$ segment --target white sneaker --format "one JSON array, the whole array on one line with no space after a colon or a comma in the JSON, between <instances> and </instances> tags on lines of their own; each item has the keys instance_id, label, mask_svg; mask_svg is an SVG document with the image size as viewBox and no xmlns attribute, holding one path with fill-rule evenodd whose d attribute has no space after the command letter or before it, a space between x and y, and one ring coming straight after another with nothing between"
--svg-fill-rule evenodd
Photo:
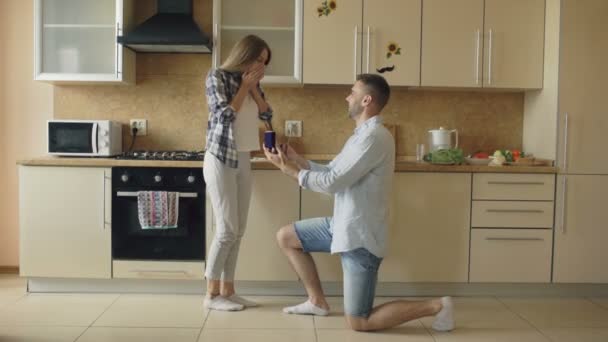
<instances>
[{"instance_id":1,"label":"white sneaker","mask_svg":"<svg viewBox=\"0 0 608 342\"><path fill-rule=\"evenodd\" d=\"M211 297L209 296L205 296L204 303L203 301L204 307L210 310L227 311L239 311L244 309L244 305L236 303L229 300L224 297L220 296Z\"/></svg>"},{"instance_id":2,"label":"white sneaker","mask_svg":"<svg viewBox=\"0 0 608 342\"><path fill-rule=\"evenodd\" d=\"M432 328L437 331L444 332L450 331L454 329L453 307L453 303L451 297L441 297L442 308L439 312L435 317L435 320L432 325Z\"/></svg>"}]
</instances>

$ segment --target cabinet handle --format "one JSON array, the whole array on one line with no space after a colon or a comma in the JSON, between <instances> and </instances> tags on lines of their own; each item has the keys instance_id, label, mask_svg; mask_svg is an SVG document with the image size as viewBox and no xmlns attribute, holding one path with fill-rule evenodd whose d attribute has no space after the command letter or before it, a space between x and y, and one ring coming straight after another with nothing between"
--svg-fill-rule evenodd
<instances>
[{"instance_id":1,"label":"cabinet handle","mask_svg":"<svg viewBox=\"0 0 608 342\"><path fill-rule=\"evenodd\" d=\"M544 239L542 238L528 238L508 237L486 237L485 240L492 241L544 241Z\"/></svg>"},{"instance_id":2,"label":"cabinet handle","mask_svg":"<svg viewBox=\"0 0 608 342\"><path fill-rule=\"evenodd\" d=\"M489 49L488 64L488 85L492 85L492 62L493 42L493 31L491 28L489 31L489 46L488 51Z\"/></svg>"},{"instance_id":3,"label":"cabinet handle","mask_svg":"<svg viewBox=\"0 0 608 342\"><path fill-rule=\"evenodd\" d=\"M357 58L358 54L357 50L358 44L357 39L358 41L358 27L359 26L355 25L354 30L354 80L352 81L356 81L357 73L357 63L358 59Z\"/></svg>"},{"instance_id":4,"label":"cabinet handle","mask_svg":"<svg viewBox=\"0 0 608 342\"><path fill-rule=\"evenodd\" d=\"M102 212L103 230L105 231L107 223L105 220L106 210L106 180L107 178L104 173L103 180L102 190L103 192L103 199Z\"/></svg>"},{"instance_id":5,"label":"cabinet handle","mask_svg":"<svg viewBox=\"0 0 608 342\"><path fill-rule=\"evenodd\" d=\"M116 61L116 77L118 80L119 76L119 51L120 47L118 43L116 43L116 49L115 53ZM120 34L120 24L118 21L116 24L116 36L118 37Z\"/></svg>"},{"instance_id":6,"label":"cabinet handle","mask_svg":"<svg viewBox=\"0 0 608 342\"><path fill-rule=\"evenodd\" d=\"M546 183L542 182L536 182L532 181L528 182L523 182L512 181L514 182L506 181L488 181L487 184L492 185L543 185Z\"/></svg>"},{"instance_id":7,"label":"cabinet handle","mask_svg":"<svg viewBox=\"0 0 608 342\"><path fill-rule=\"evenodd\" d=\"M493 213L544 213L544 210L532 209L486 209L486 212Z\"/></svg>"},{"instance_id":8,"label":"cabinet handle","mask_svg":"<svg viewBox=\"0 0 608 342\"><path fill-rule=\"evenodd\" d=\"M214 33L213 48L214 52L213 59L213 68L217 68L219 64L220 50L219 46L218 45L219 37L220 33L218 23L214 24L214 30L213 35Z\"/></svg>"},{"instance_id":9,"label":"cabinet handle","mask_svg":"<svg viewBox=\"0 0 608 342\"><path fill-rule=\"evenodd\" d=\"M128 272L132 273L136 273L140 275L144 276L148 274L150 275L155 274L166 274L179 275L183 275L188 277L192 277L192 273L188 271L180 270L139 270L135 269L137 270L131 270Z\"/></svg>"},{"instance_id":10,"label":"cabinet handle","mask_svg":"<svg viewBox=\"0 0 608 342\"><path fill-rule=\"evenodd\" d=\"M566 234L565 218L566 216L566 205L567 185L567 176L564 176L563 188L562 199L562 203L561 208L562 212L560 226L561 224L561 230L562 234Z\"/></svg>"},{"instance_id":11,"label":"cabinet handle","mask_svg":"<svg viewBox=\"0 0 608 342\"><path fill-rule=\"evenodd\" d=\"M564 136L563 155L563 160L564 158L563 166L565 172L567 168L567 164L568 140L568 132L569 116L567 112L566 112L564 116L565 116L564 129Z\"/></svg>"},{"instance_id":12,"label":"cabinet handle","mask_svg":"<svg viewBox=\"0 0 608 342\"><path fill-rule=\"evenodd\" d=\"M117 193L117 197L135 197L139 196L137 191L129 192L122 191L118 191ZM198 194L194 192L179 192L179 198L197 198Z\"/></svg>"},{"instance_id":13,"label":"cabinet handle","mask_svg":"<svg viewBox=\"0 0 608 342\"><path fill-rule=\"evenodd\" d=\"M477 37L476 44L476 54L475 75L475 83L477 84L481 83L479 78L480 74L479 70L480 62L480 50L481 32L478 28L476 31L476 39Z\"/></svg>"},{"instance_id":14,"label":"cabinet handle","mask_svg":"<svg viewBox=\"0 0 608 342\"><path fill-rule=\"evenodd\" d=\"M370 67L370 27L368 24L367 29L367 58L366 73L369 73Z\"/></svg>"}]
</instances>

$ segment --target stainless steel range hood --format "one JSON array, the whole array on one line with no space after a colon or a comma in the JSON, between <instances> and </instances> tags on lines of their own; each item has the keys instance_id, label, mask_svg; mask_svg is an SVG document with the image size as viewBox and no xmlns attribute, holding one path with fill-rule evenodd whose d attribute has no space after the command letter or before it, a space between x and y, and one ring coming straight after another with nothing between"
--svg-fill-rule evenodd
<instances>
[{"instance_id":1,"label":"stainless steel range hood","mask_svg":"<svg viewBox=\"0 0 608 342\"><path fill-rule=\"evenodd\" d=\"M193 9L192 0L157 0L158 13L147 20L124 35L117 38L118 42L137 52L152 53L211 53L212 43L208 36L202 32L194 20L192 16Z\"/></svg>"}]
</instances>

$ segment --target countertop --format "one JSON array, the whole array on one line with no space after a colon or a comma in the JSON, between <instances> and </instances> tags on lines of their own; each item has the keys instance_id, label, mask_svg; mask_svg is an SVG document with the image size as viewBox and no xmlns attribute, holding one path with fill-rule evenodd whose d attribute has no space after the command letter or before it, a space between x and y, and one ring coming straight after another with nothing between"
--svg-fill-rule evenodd
<instances>
[{"instance_id":1,"label":"countertop","mask_svg":"<svg viewBox=\"0 0 608 342\"><path fill-rule=\"evenodd\" d=\"M151 160L123 160L108 158L91 158L57 157L46 156L42 157L22 160L17 161L17 165L30 166L64 166L68 167L72 166L97 167L202 167L203 161L173 161ZM558 172L558 168L549 166L502 166L456 165L435 165L424 162L416 162L415 157L403 156L399 156L396 160L395 171L402 172L459 172L482 173L545 173L554 174ZM252 158L252 168L259 170L268 170L277 169L263 158ZM326 162L332 160L335 155L328 155L313 154L309 155L302 155L307 159L319 162Z\"/></svg>"}]
</instances>

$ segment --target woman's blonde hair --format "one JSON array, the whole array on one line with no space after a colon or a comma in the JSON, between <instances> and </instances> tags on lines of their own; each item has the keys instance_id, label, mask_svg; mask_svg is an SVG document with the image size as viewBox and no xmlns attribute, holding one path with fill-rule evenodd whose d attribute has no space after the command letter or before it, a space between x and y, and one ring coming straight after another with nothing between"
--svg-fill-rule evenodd
<instances>
[{"instance_id":1,"label":"woman's blonde hair","mask_svg":"<svg viewBox=\"0 0 608 342\"><path fill-rule=\"evenodd\" d=\"M265 63L267 66L271 59L271 51L267 43L259 37L255 35L247 35L235 44L227 58L220 68L229 71L241 71L249 65L255 62L262 53L264 49L268 51L268 58Z\"/></svg>"}]
</instances>

